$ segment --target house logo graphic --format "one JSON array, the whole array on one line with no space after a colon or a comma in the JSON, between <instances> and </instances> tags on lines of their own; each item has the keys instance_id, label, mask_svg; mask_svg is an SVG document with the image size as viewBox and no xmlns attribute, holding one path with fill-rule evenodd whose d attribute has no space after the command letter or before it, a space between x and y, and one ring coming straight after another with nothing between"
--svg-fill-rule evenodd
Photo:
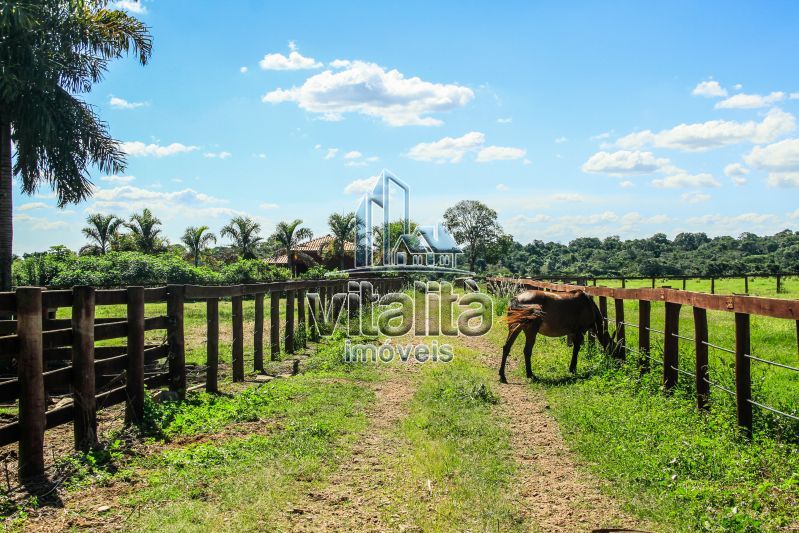
<instances>
[{"instance_id":1,"label":"house logo graphic","mask_svg":"<svg viewBox=\"0 0 799 533\"><path fill-rule=\"evenodd\" d=\"M355 236L355 255L354 268L346 271L352 273L389 272L401 271L471 275L470 271L459 268L464 253L452 236L442 224L411 227L409 202L410 194L408 185L385 168L379 175L377 181L371 191L363 195L356 213ZM393 220L392 201L402 200L402 215ZM375 220L373 210L376 206L382 209L382 224ZM398 190L401 194L393 195L394 190Z\"/></svg>"}]
</instances>

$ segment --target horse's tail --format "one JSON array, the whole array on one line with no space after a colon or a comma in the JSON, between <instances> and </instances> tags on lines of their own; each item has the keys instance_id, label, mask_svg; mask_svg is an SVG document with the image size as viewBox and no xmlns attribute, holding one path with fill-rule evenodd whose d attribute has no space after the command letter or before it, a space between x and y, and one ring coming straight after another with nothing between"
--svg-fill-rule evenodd
<instances>
[{"instance_id":1,"label":"horse's tail","mask_svg":"<svg viewBox=\"0 0 799 533\"><path fill-rule=\"evenodd\" d=\"M531 304L529 305L509 307L505 319L509 329L513 329L517 327L523 327L543 318L545 314L543 311L542 306L537 304Z\"/></svg>"}]
</instances>

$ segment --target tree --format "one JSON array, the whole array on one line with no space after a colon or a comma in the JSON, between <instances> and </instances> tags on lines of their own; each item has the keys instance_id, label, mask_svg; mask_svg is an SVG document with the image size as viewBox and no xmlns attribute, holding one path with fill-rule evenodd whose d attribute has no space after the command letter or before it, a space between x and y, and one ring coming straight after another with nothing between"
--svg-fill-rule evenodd
<instances>
[{"instance_id":1,"label":"tree","mask_svg":"<svg viewBox=\"0 0 799 533\"><path fill-rule=\"evenodd\" d=\"M12 199L12 180L15 175L21 179L22 193L33 194L43 184L51 185L57 196L59 206L79 202L92 195L92 186L86 169L90 165L97 166L102 172L115 173L125 168L124 154L92 107L76 96L90 91L93 85L101 80L111 61L133 52L143 66L151 55L151 37L145 25L125 12L106 8L103 0L4 0L0 7L0 63L2 70L0 81L0 290L10 290L13 236ZM12 157L12 141L16 152Z\"/></svg>"},{"instance_id":2,"label":"tree","mask_svg":"<svg viewBox=\"0 0 799 533\"><path fill-rule=\"evenodd\" d=\"M465 244L470 270L474 271L477 258L485 254L487 247L496 241L503 232L497 220L497 213L479 201L469 200L463 200L447 210L444 214L444 224L459 244Z\"/></svg>"},{"instance_id":3,"label":"tree","mask_svg":"<svg viewBox=\"0 0 799 533\"><path fill-rule=\"evenodd\" d=\"M162 251L165 247L165 241L160 237L161 231L159 227L161 224L161 220L154 216L147 207L139 214L135 214L131 215L129 221L126 225L130 230L137 249L143 253L152 254Z\"/></svg>"},{"instance_id":4,"label":"tree","mask_svg":"<svg viewBox=\"0 0 799 533\"><path fill-rule=\"evenodd\" d=\"M208 226L202 226L198 227L188 227L185 231L181 239L194 259L194 265L199 267L200 257L207 248L209 243L216 243L216 236L210 232Z\"/></svg>"},{"instance_id":5,"label":"tree","mask_svg":"<svg viewBox=\"0 0 799 533\"><path fill-rule=\"evenodd\" d=\"M292 251L301 241L311 239L313 236L312 231L306 227L300 227L303 221L298 218L291 222L281 222L277 224L275 231L272 236L281 246L287 255L288 267L291 272L294 273L294 263L292 255Z\"/></svg>"},{"instance_id":6,"label":"tree","mask_svg":"<svg viewBox=\"0 0 799 533\"><path fill-rule=\"evenodd\" d=\"M124 221L112 214L106 215L97 213L91 215L86 219L88 226L82 229L82 234L93 242L81 248L81 255L88 254L105 255L109 250L111 244L117 235L117 231Z\"/></svg>"},{"instance_id":7,"label":"tree","mask_svg":"<svg viewBox=\"0 0 799 533\"><path fill-rule=\"evenodd\" d=\"M263 240L259 235L261 229L261 225L252 219L248 217L239 216L234 218L225 226L220 230L220 235L227 237L234 241L233 247L242 259L253 259L257 258L257 244Z\"/></svg>"},{"instance_id":8,"label":"tree","mask_svg":"<svg viewBox=\"0 0 799 533\"><path fill-rule=\"evenodd\" d=\"M340 268L345 269L345 243L353 241L356 221L354 212L344 214L334 213L329 216L328 222L333 238L331 245L333 256L337 258L339 262Z\"/></svg>"}]
</instances>

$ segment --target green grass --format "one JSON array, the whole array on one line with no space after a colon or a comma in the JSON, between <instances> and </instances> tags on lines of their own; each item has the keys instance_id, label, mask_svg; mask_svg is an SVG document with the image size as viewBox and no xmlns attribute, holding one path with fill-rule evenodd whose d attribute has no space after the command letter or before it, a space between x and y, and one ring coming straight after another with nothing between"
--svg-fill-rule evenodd
<instances>
[{"instance_id":1,"label":"green grass","mask_svg":"<svg viewBox=\"0 0 799 533\"><path fill-rule=\"evenodd\" d=\"M799 298L799 276L783 277L781 281L781 291L777 294L776 287L776 278L772 276L749 277L749 294L755 296L761 296L785 298ZM725 278L715 280L715 294L745 294L746 285L743 277ZM685 290L697 292L711 292L711 280L707 279L687 279ZM669 286L675 289L683 289L682 278L657 277L655 287ZM641 279L637 280L625 280L625 288L651 287L651 279ZM596 284L611 287L621 287L621 280L609 280L599 278Z\"/></svg>"},{"instance_id":2,"label":"green grass","mask_svg":"<svg viewBox=\"0 0 799 533\"><path fill-rule=\"evenodd\" d=\"M680 374L679 385L670 397L661 392L662 368L655 365L642 379L633 361L619 368L599 353L582 351L577 379L567 373L570 350L563 340L539 336L533 353L533 369L537 379L529 386L542 389L569 443L599 476L609 480L614 494L624 499L636 514L676 530L741 531L771 530L799 524L799 453L796 425L755 409L755 438L749 443L736 428L734 404L728 396L713 389L710 414L701 414L695 407L693 379ZM754 353L771 359L797 362L794 322L752 318L752 344ZM795 410L799 396L799 383L793 373L780 374L770 367L757 368L753 362L754 398ZM732 313L708 313L711 342L733 348L734 334ZM711 378L731 387L733 375L729 353L711 353ZM680 368L693 371L693 343L681 341ZM511 357L517 378L523 377L522 342L517 342ZM693 336L691 313L687 308L682 310L680 334ZM652 305L652 328L663 329L663 304ZM491 339L500 347L507 330L500 322L490 332ZM626 302L625 311L627 322L637 322L637 303ZM653 357L662 358L662 343L653 331ZM635 346L638 338L634 328L628 328L628 345Z\"/></svg>"},{"instance_id":3,"label":"green grass","mask_svg":"<svg viewBox=\"0 0 799 533\"><path fill-rule=\"evenodd\" d=\"M398 487L401 502L396 505L405 509L415 525L425 531L478 530L513 530L521 528L521 520L504 496L514 473L514 464L509 456L508 421L498 417L496 407L498 400L491 372L459 348L458 355L451 363L424 365L419 376L419 386L411 403L409 416L401 425L400 432L406 443L395 466L405 486Z\"/></svg>"}]
</instances>

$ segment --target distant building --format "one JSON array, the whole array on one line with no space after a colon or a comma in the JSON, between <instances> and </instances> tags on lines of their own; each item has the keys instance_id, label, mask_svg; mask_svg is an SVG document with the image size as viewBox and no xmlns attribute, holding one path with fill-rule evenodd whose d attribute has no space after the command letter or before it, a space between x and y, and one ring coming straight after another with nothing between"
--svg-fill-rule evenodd
<instances>
[{"instance_id":1,"label":"distant building","mask_svg":"<svg viewBox=\"0 0 799 533\"><path fill-rule=\"evenodd\" d=\"M329 269L338 268L349 269L354 267L354 260L355 246L353 242L345 241L344 246L344 254L343 265L340 258L332 257L329 252L332 248L334 238L330 234L301 243L292 250L295 274L300 274L305 272L315 265L321 265ZM288 258L284 253L273 258L266 259L266 262L277 266L288 267Z\"/></svg>"},{"instance_id":2,"label":"distant building","mask_svg":"<svg viewBox=\"0 0 799 533\"><path fill-rule=\"evenodd\" d=\"M394 265L433 266L452 268L457 268L458 258L463 252L443 225L439 224L432 226L418 226L412 233L401 235L398 239L390 255L389 263Z\"/></svg>"}]
</instances>

